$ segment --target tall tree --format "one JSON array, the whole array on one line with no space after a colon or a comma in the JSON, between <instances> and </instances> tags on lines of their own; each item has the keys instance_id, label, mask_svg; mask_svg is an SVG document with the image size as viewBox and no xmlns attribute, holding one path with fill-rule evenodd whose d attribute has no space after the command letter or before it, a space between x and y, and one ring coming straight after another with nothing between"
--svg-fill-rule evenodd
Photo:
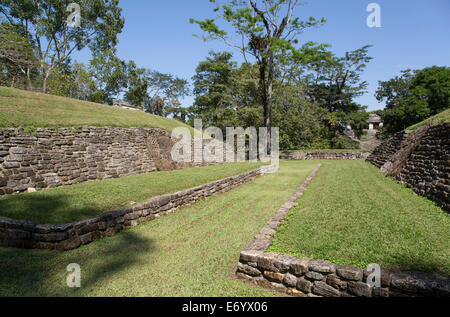
<instances>
[{"instance_id":1,"label":"tall tree","mask_svg":"<svg viewBox=\"0 0 450 317\"><path fill-rule=\"evenodd\" d=\"M233 97L234 93L234 88L237 83L236 71L237 67L236 62L232 62L232 53L228 52L215 53L211 52L205 61L201 61L196 69L196 73L193 77L194 87L193 91L196 97L193 106L193 113L197 116L202 118L204 126L215 126L220 128L224 131L227 126L229 126L235 115L235 101Z\"/></svg>"},{"instance_id":2,"label":"tall tree","mask_svg":"<svg viewBox=\"0 0 450 317\"><path fill-rule=\"evenodd\" d=\"M317 20L312 17L305 21L301 21L294 13L295 8L302 4L297 0L228 0L221 6L216 6L214 11L218 13L218 17L223 19L233 26L237 35L235 39L217 25L214 19L206 19L202 21L191 19L191 23L197 23L207 35L204 39L208 40L220 40L240 51L246 59L248 54L254 57L257 61L259 69L259 81L260 97L264 112L264 125L268 128L267 145L270 154L270 134L274 76L276 56L284 54L294 56L300 56L301 52L293 46L297 43L297 36L308 28L324 23L325 19ZM209 0L215 4L215 0Z\"/></svg>"},{"instance_id":3,"label":"tall tree","mask_svg":"<svg viewBox=\"0 0 450 317\"><path fill-rule=\"evenodd\" d=\"M321 59L312 63L310 67L311 71L307 77L309 80L307 94L313 101L318 103L325 107L328 111L333 112L341 111L347 113L359 110L353 102L354 98L361 95L366 92L367 82L361 80L361 75L368 63L372 58L367 55L370 46L365 46L354 51L346 52L345 57L337 57L332 55L328 58Z\"/></svg>"},{"instance_id":4,"label":"tall tree","mask_svg":"<svg viewBox=\"0 0 450 317\"><path fill-rule=\"evenodd\" d=\"M180 106L181 104L180 99L189 94L189 86L187 80L176 77L170 74L166 74L156 71L149 71L148 69L147 74L148 89L144 101L145 107L147 112L161 116L167 116L171 114L176 114L180 112Z\"/></svg>"},{"instance_id":5,"label":"tall tree","mask_svg":"<svg viewBox=\"0 0 450 317\"><path fill-rule=\"evenodd\" d=\"M124 92L127 87L127 67L126 62L120 59L116 55L116 49L107 49L109 50L96 51L93 55L93 57L90 61L89 66L89 70L99 89L95 98L97 102L99 102L112 105L113 99L117 98L120 93Z\"/></svg>"},{"instance_id":6,"label":"tall tree","mask_svg":"<svg viewBox=\"0 0 450 317\"><path fill-rule=\"evenodd\" d=\"M386 108L383 114L385 124L385 128L388 133L394 133L403 130L408 127L442 111L450 107L450 68L433 66L420 70L407 70L401 71L401 75L393 78L387 81L380 81L378 90L375 95L378 101L386 101Z\"/></svg>"},{"instance_id":7,"label":"tall tree","mask_svg":"<svg viewBox=\"0 0 450 317\"><path fill-rule=\"evenodd\" d=\"M68 9L73 0L0 0L0 11L10 23L21 27L26 38L30 38L36 43L42 80L42 91L47 92L47 79L55 69L68 61L75 50L80 50L88 46L93 52L113 48L117 43L117 36L123 28L124 20L121 16L121 9L118 5L120 0L77 0L81 10L81 22L79 27L72 27L68 25L67 21L71 13Z\"/></svg>"},{"instance_id":8,"label":"tall tree","mask_svg":"<svg viewBox=\"0 0 450 317\"><path fill-rule=\"evenodd\" d=\"M9 79L11 83L10 84L14 87L17 77L22 77L26 78L26 85L27 89L32 89L32 76L38 64L34 48L30 40L21 34L19 29L7 22L0 23L0 57L3 67L7 69L6 71L11 75Z\"/></svg>"}]
</instances>

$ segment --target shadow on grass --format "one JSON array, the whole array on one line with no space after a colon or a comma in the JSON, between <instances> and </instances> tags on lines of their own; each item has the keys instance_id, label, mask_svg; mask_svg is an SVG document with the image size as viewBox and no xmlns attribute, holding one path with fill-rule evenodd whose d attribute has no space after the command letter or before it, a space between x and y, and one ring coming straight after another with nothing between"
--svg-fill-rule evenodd
<instances>
[{"instance_id":1,"label":"shadow on grass","mask_svg":"<svg viewBox=\"0 0 450 317\"><path fill-rule=\"evenodd\" d=\"M7 217L19 220L28 220L43 224L60 224L74 222L92 218L101 213L95 206L83 207L75 205L73 200L62 194L50 194L43 192L31 194L27 193L12 195L0 198L0 216Z\"/></svg>"},{"instance_id":2,"label":"shadow on grass","mask_svg":"<svg viewBox=\"0 0 450 317\"><path fill-rule=\"evenodd\" d=\"M8 248L0 248L0 296L87 296L96 294L113 279L122 276L121 273L125 272L139 262L142 255L147 255L155 251L154 243L149 238L144 238L135 232L128 230L120 233L113 237L101 239L75 250L66 252L35 250L28 250ZM69 274L66 270L67 264L76 263L81 266L81 289L69 288L65 282Z\"/></svg>"}]
</instances>

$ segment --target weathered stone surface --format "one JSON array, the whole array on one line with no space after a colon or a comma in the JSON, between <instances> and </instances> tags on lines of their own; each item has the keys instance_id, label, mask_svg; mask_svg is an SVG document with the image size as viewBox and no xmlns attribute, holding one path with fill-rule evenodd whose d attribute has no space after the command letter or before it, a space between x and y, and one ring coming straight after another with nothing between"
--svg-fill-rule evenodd
<instances>
[{"instance_id":1,"label":"weathered stone surface","mask_svg":"<svg viewBox=\"0 0 450 317\"><path fill-rule=\"evenodd\" d=\"M301 276L305 274L308 270L308 266L310 259L308 258L304 258L300 259L296 259L290 262L290 272L295 275L297 276Z\"/></svg>"},{"instance_id":2,"label":"weathered stone surface","mask_svg":"<svg viewBox=\"0 0 450 317\"><path fill-rule=\"evenodd\" d=\"M335 273L336 271L336 264L331 263L320 260L311 260L313 261L309 261L308 267L310 271L312 271L326 274Z\"/></svg>"},{"instance_id":3,"label":"weathered stone surface","mask_svg":"<svg viewBox=\"0 0 450 317\"><path fill-rule=\"evenodd\" d=\"M170 132L160 129L147 129L137 128L129 129L109 127L85 127L81 129L73 128L67 128L55 130L47 129L36 129L36 137L31 137L21 129L0 129L0 170L9 171L0 177L0 195L26 191L30 188L39 189L75 184L91 180L99 180L146 173L158 170L170 170L202 165L207 165L212 163L180 163L173 160L170 152L177 140L171 139ZM204 139L203 145L212 141ZM20 179L15 179L16 175L21 175Z\"/></svg>"},{"instance_id":4,"label":"weathered stone surface","mask_svg":"<svg viewBox=\"0 0 450 317\"><path fill-rule=\"evenodd\" d=\"M327 276L327 284L328 284L337 289L344 290L348 289L347 288L347 282L340 280L339 277L333 274Z\"/></svg>"},{"instance_id":5,"label":"weathered stone surface","mask_svg":"<svg viewBox=\"0 0 450 317\"><path fill-rule=\"evenodd\" d=\"M363 277L363 270L357 267L351 266L338 266L336 270L337 274L337 275L346 280L357 281L361 281Z\"/></svg>"},{"instance_id":6,"label":"weathered stone surface","mask_svg":"<svg viewBox=\"0 0 450 317\"><path fill-rule=\"evenodd\" d=\"M290 287L296 287L297 283L297 277L291 274L288 273L284 276L283 283L286 285Z\"/></svg>"},{"instance_id":7,"label":"weathered stone surface","mask_svg":"<svg viewBox=\"0 0 450 317\"><path fill-rule=\"evenodd\" d=\"M321 274L317 272L311 271L307 273L306 273L305 277L310 280L315 281L319 281L324 280L325 277Z\"/></svg>"},{"instance_id":8,"label":"weathered stone surface","mask_svg":"<svg viewBox=\"0 0 450 317\"><path fill-rule=\"evenodd\" d=\"M240 254L240 261L245 262L257 262L258 256L264 253L261 251L257 251L251 250L249 251L242 251Z\"/></svg>"},{"instance_id":9,"label":"weathered stone surface","mask_svg":"<svg viewBox=\"0 0 450 317\"><path fill-rule=\"evenodd\" d=\"M372 291L371 287L367 284L362 282L358 282L350 281L348 284L347 288L348 292L354 295L362 297L371 297L371 291Z\"/></svg>"},{"instance_id":10,"label":"weathered stone surface","mask_svg":"<svg viewBox=\"0 0 450 317\"><path fill-rule=\"evenodd\" d=\"M269 281L278 283L282 283L284 278L284 274L272 272L273 271L264 271L264 277L266 277Z\"/></svg>"},{"instance_id":11,"label":"weathered stone surface","mask_svg":"<svg viewBox=\"0 0 450 317\"><path fill-rule=\"evenodd\" d=\"M372 297L389 297L389 289L387 288L380 288L375 287L372 291Z\"/></svg>"},{"instance_id":12,"label":"weathered stone surface","mask_svg":"<svg viewBox=\"0 0 450 317\"><path fill-rule=\"evenodd\" d=\"M314 285L309 281L302 277L300 278L299 278L296 286L298 290L299 290L305 293L310 293L312 289L312 285Z\"/></svg>"},{"instance_id":13,"label":"weathered stone surface","mask_svg":"<svg viewBox=\"0 0 450 317\"><path fill-rule=\"evenodd\" d=\"M394 291L400 291L404 293L412 295L429 296L437 295L438 296L450 296L450 278L441 277L437 275L428 273L412 272L407 272L405 273L398 273L392 275L391 286ZM441 292L437 292L438 289ZM440 293L439 295L436 293Z\"/></svg>"},{"instance_id":14,"label":"weathered stone surface","mask_svg":"<svg viewBox=\"0 0 450 317\"><path fill-rule=\"evenodd\" d=\"M238 268L237 266L238 271L239 271L246 274L250 276L257 276L261 275L261 272L257 269L251 266L245 264L239 263L238 264Z\"/></svg>"},{"instance_id":15,"label":"weathered stone surface","mask_svg":"<svg viewBox=\"0 0 450 317\"><path fill-rule=\"evenodd\" d=\"M278 272L278 270L274 265L277 254L275 253L264 253L258 257L257 260L258 268L259 268L266 271Z\"/></svg>"},{"instance_id":16,"label":"weathered stone surface","mask_svg":"<svg viewBox=\"0 0 450 317\"><path fill-rule=\"evenodd\" d=\"M284 152L280 153L280 159L299 160L351 160L366 159L370 153L364 152L308 152L299 151L295 152Z\"/></svg>"},{"instance_id":17,"label":"weathered stone surface","mask_svg":"<svg viewBox=\"0 0 450 317\"><path fill-rule=\"evenodd\" d=\"M285 254L281 255L279 255L275 258L274 265L278 270L279 272L284 273L288 272L290 269L290 264L294 259L295 261L295 257Z\"/></svg>"},{"instance_id":18,"label":"weathered stone surface","mask_svg":"<svg viewBox=\"0 0 450 317\"><path fill-rule=\"evenodd\" d=\"M340 293L339 290L336 289L329 285L324 282L318 281L320 282L315 282L312 288L312 291L314 294L326 297L340 297Z\"/></svg>"},{"instance_id":19,"label":"weathered stone surface","mask_svg":"<svg viewBox=\"0 0 450 317\"><path fill-rule=\"evenodd\" d=\"M287 294L294 297L306 297L308 296L304 293L294 288L287 290Z\"/></svg>"}]
</instances>

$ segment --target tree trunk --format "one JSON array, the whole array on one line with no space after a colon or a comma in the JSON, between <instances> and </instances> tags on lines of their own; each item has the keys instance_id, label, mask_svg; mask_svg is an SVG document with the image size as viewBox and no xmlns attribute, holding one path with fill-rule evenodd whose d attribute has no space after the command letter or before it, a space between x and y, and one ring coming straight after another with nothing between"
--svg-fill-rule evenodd
<instances>
[{"instance_id":1,"label":"tree trunk","mask_svg":"<svg viewBox=\"0 0 450 317\"><path fill-rule=\"evenodd\" d=\"M49 76L50 72L51 71L47 71L46 73L45 71L45 74L42 85L42 91L43 93L47 93L47 80Z\"/></svg>"},{"instance_id":2,"label":"tree trunk","mask_svg":"<svg viewBox=\"0 0 450 317\"><path fill-rule=\"evenodd\" d=\"M273 55L271 54L269 58L268 69L268 77L267 88L266 101L265 122L265 126L267 129L267 142L268 152L269 156L271 153L271 114L272 106L273 88L274 66L273 59Z\"/></svg>"},{"instance_id":3,"label":"tree trunk","mask_svg":"<svg viewBox=\"0 0 450 317\"><path fill-rule=\"evenodd\" d=\"M261 98L262 102L264 111L264 125L267 129L267 145L267 154L270 155L271 153L271 114L272 106L273 88L274 70L273 57L272 55L268 58L263 58L259 69L260 73ZM266 73L268 73L267 80L266 79Z\"/></svg>"},{"instance_id":4,"label":"tree trunk","mask_svg":"<svg viewBox=\"0 0 450 317\"><path fill-rule=\"evenodd\" d=\"M27 90L33 90L33 85L32 87L30 72L30 68L27 68L27 75L26 73L27 81Z\"/></svg>"}]
</instances>

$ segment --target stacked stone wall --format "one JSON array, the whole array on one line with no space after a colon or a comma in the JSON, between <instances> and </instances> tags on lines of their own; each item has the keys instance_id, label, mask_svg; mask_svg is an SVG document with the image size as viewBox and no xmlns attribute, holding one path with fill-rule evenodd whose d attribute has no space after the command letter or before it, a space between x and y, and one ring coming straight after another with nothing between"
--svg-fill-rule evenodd
<instances>
[{"instance_id":1,"label":"stacked stone wall","mask_svg":"<svg viewBox=\"0 0 450 317\"><path fill-rule=\"evenodd\" d=\"M404 143L408 136L408 133L404 132L400 132L395 134L392 138L384 142L379 146L371 153L367 159L367 161L380 168L398 151L399 151Z\"/></svg>"},{"instance_id":2,"label":"stacked stone wall","mask_svg":"<svg viewBox=\"0 0 450 317\"><path fill-rule=\"evenodd\" d=\"M315 152L299 151L294 152L284 152L280 154L280 159L297 160L351 160L366 159L370 153L366 152Z\"/></svg>"},{"instance_id":3,"label":"stacked stone wall","mask_svg":"<svg viewBox=\"0 0 450 317\"><path fill-rule=\"evenodd\" d=\"M450 212L450 123L444 124L431 127L423 137L410 155L404 167L396 177L397 181L413 189L417 194L428 198L434 201L447 212Z\"/></svg>"},{"instance_id":4,"label":"stacked stone wall","mask_svg":"<svg viewBox=\"0 0 450 317\"><path fill-rule=\"evenodd\" d=\"M92 219L72 223L56 225L40 224L29 221L0 217L0 246L9 247L66 250L77 248L99 238L113 235L123 229L136 226L145 221L150 221L172 212L184 206L190 205L206 197L224 192L248 182L259 176L271 171L277 167L274 166L263 166L263 167L238 175L216 181L172 194L168 194L152 198L145 203L134 207L103 213Z\"/></svg>"},{"instance_id":5,"label":"stacked stone wall","mask_svg":"<svg viewBox=\"0 0 450 317\"><path fill-rule=\"evenodd\" d=\"M80 183L88 181L101 180L145 173L160 170L170 170L206 164L180 163L171 159L171 149L177 140L172 139L169 132L161 129L146 129L140 128L130 129L107 127L84 127L78 128L51 130L47 129L38 129L33 133L26 133L21 129L6 129L0 130L0 196L36 189L36 190Z\"/></svg>"}]
</instances>

